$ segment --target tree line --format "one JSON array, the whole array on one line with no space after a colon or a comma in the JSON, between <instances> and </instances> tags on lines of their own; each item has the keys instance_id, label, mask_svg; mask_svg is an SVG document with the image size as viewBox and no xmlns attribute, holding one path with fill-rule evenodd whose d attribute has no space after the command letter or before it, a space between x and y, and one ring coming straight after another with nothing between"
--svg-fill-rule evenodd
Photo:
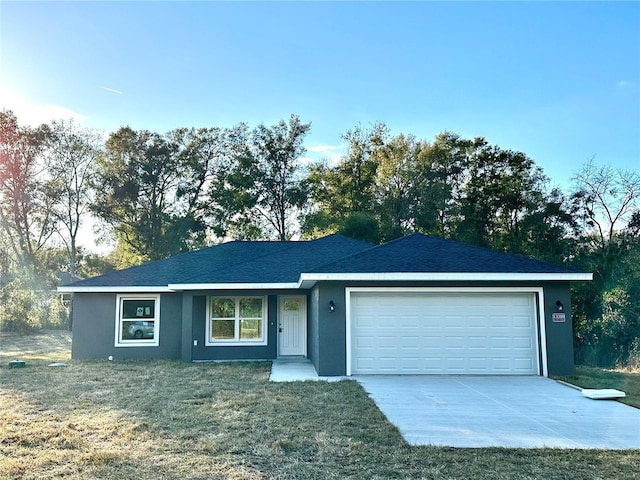
<instances>
[{"instance_id":1,"label":"tree line","mask_svg":"<svg viewBox=\"0 0 640 480\"><path fill-rule=\"evenodd\" d=\"M4 110L0 115L0 276L4 302L14 302L18 292L52 289L59 271L86 276L167 257L229 239L303 240L336 232L378 244L417 231L594 272L594 281L573 285L575 336L579 361L609 365L640 360L640 308L636 300L640 295L640 177L638 171L619 171L588 160L572 179L571 192L561 192L527 154L494 146L481 137L468 139L447 130L428 141L407 133L392 136L384 123L350 129L341 136L346 151L338 160L305 161L305 139L312 126L294 115L273 125L196 128L180 128L164 133L122 127L106 136L68 120L54 121L36 128L20 125L14 113ZM99 235L117 245L108 257L89 253L81 244L79 227L92 218L96 223ZM10 327L17 314L4 311L4 325Z\"/></svg>"}]
</instances>

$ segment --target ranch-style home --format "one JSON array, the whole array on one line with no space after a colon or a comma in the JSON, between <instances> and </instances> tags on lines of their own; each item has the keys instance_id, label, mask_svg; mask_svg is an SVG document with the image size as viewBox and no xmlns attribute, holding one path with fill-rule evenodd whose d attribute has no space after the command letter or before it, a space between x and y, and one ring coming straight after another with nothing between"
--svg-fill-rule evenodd
<instances>
[{"instance_id":1,"label":"ranch-style home","mask_svg":"<svg viewBox=\"0 0 640 480\"><path fill-rule=\"evenodd\" d=\"M320 376L336 376L358 374L415 374L566 375L574 370L570 282L591 280L592 275L549 263L416 233L378 246L336 234L309 241L272 242L260 241L234 241L73 283L58 290L72 295L73 336L72 357L79 359L138 359L167 358L188 361L267 359L290 356L308 357Z\"/></svg>"}]
</instances>

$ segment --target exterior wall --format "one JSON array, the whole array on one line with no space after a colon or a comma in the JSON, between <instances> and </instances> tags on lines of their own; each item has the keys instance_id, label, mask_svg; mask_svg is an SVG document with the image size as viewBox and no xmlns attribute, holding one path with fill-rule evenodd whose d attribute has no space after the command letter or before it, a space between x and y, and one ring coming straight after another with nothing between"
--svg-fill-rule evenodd
<instances>
[{"instance_id":1,"label":"exterior wall","mask_svg":"<svg viewBox=\"0 0 640 480\"><path fill-rule=\"evenodd\" d=\"M311 290L275 291L266 292L268 297L267 346L206 346L206 297L214 292L161 293L159 346L115 347L116 293L75 293L73 299L73 333L72 358L82 359L119 358L141 359L154 358L180 358L185 361L200 360L273 359L277 357L278 295L288 294L307 295L308 315L307 347L308 355L319 375L344 375L346 371L346 309L345 286L398 286L398 283L368 283L320 282ZM549 282L542 285L544 289L546 340L548 370L550 375L569 375L574 371L572 323L569 282ZM558 300L564 305L565 322L553 322L553 313L557 311L556 304ZM412 282L406 286L472 286L461 282L442 284ZM541 286L537 283L511 284L493 282L482 286ZM230 295L255 295L256 291L224 291ZM329 301L335 302L335 312L329 312Z\"/></svg>"},{"instance_id":2,"label":"exterior wall","mask_svg":"<svg viewBox=\"0 0 640 480\"><path fill-rule=\"evenodd\" d=\"M182 305L182 294L178 293L161 294L160 303L159 346L139 346L115 347L116 294L110 293L75 293L73 297L72 358L77 359L105 359L112 355L114 359L123 359L180 358Z\"/></svg>"},{"instance_id":3,"label":"exterior wall","mask_svg":"<svg viewBox=\"0 0 640 480\"><path fill-rule=\"evenodd\" d=\"M278 297L274 294L267 295L268 300L267 313L267 345L253 346L206 346L206 302L207 296L215 292L199 292L192 297L191 335L190 339L191 347L191 360L201 361L212 360L255 360L274 359L277 355L277 331ZM229 296L248 295L255 295L259 292L251 291L238 292L234 291L225 291ZM183 347L183 359L185 359L184 350L187 347Z\"/></svg>"},{"instance_id":4,"label":"exterior wall","mask_svg":"<svg viewBox=\"0 0 640 480\"><path fill-rule=\"evenodd\" d=\"M546 328L548 365L549 375L572 375L575 367L574 362L573 337L572 314L569 282L560 282L558 283L548 283L544 285L545 315L544 319ZM563 305L563 313L565 313L565 322L553 322L553 313L558 312L556 301L560 301Z\"/></svg>"},{"instance_id":5,"label":"exterior wall","mask_svg":"<svg viewBox=\"0 0 640 480\"><path fill-rule=\"evenodd\" d=\"M310 344L318 342L317 357L313 362L319 375L346 375L346 308L345 287L399 287L398 283L388 282L348 282L319 282L314 288L313 297L317 295L316 312L311 314L318 326L310 329L310 335L315 335L318 339L310 339ZM569 282L523 283L487 282L480 285L461 282L438 283L426 282L411 282L403 286L420 287L471 287L475 286L490 287L544 287L544 312L543 312L546 331L547 362L549 375L566 375L574 372L573 343ZM564 307L565 322L561 323L553 322L553 313L556 312L556 300L561 301ZM330 299L336 304L335 312L330 313L328 307Z\"/></svg>"},{"instance_id":6,"label":"exterior wall","mask_svg":"<svg viewBox=\"0 0 640 480\"><path fill-rule=\"evenodd\" d=\"M318 359L319 361L319 345L318 341L319 337L319 288L315 285L308 297L307 328L307 357L313 364L317 372L319 368Z\"/></svg>"},{"instance_id":7,"label":"exterior wall","mask_svg":"<svg viewBox=\"0 0 640 480\"><path fill-rule=\"evenodd\" d=\"M316 343L317 354L313 362L318 374L322 376L337 376L346 374L346 319L345 284L323 282L316 285L313 296L318 296L315 305L315 311L310 315L316 319L317 327L313 332L314 338L310 340L310 344ZM328 305L331 300L335 303L335 310L331 312ZM310 338L312 333L310 328Z\"/></svg>"}]
</instances>

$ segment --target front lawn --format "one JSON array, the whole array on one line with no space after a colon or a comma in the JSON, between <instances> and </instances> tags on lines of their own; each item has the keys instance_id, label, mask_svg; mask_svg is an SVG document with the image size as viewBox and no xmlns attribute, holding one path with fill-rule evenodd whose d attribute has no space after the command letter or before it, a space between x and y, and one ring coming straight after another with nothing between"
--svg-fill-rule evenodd
<instances>
[{"instance_id":1,"label":"front lawn","mask_svg":"<svg viewBox=\"0 0 640 480\"><path fill-rule=\"evenodd\" d=\"M0 357L0 479L247 479L422 479L433 478L462 479L562 479L637 478L640 451L618 451L467 449L408 446L355 381L269 384L270 362L188 364L175 361L132 362L71 361L63 350L53 354L31 353L24 369L7 369L7 362L17 356L11 339L1 338ZM66 368L47 367L54 360L69 362Z\"/></svg>"}]
</instances>

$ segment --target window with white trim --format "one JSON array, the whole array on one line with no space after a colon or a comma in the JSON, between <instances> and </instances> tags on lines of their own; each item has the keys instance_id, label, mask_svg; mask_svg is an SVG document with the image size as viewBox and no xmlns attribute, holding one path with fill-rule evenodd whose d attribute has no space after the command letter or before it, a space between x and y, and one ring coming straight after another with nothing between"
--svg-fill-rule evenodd
<instances>
[{"instance_id":1,"label":"window with white trim","mask_svg":"<svg viewBox=\"0 0 640 480\"><path fill-rule=\"evenodd\" d=\"M266 297L215 297L208 297L207 316L207 345L229 346L246 345L267 345L267 302Z\"/></svg>"},{"instance_id":2,"label":"window with white trim","mask_svg":"<svg viewBox=\"0 0 640 480\"><path fill-rule=\"evenodd\" d=\"M133 346L159 346L160 306L160 295L117 295L116 330L115 347Z\"/></svg>"}]
</instances>

